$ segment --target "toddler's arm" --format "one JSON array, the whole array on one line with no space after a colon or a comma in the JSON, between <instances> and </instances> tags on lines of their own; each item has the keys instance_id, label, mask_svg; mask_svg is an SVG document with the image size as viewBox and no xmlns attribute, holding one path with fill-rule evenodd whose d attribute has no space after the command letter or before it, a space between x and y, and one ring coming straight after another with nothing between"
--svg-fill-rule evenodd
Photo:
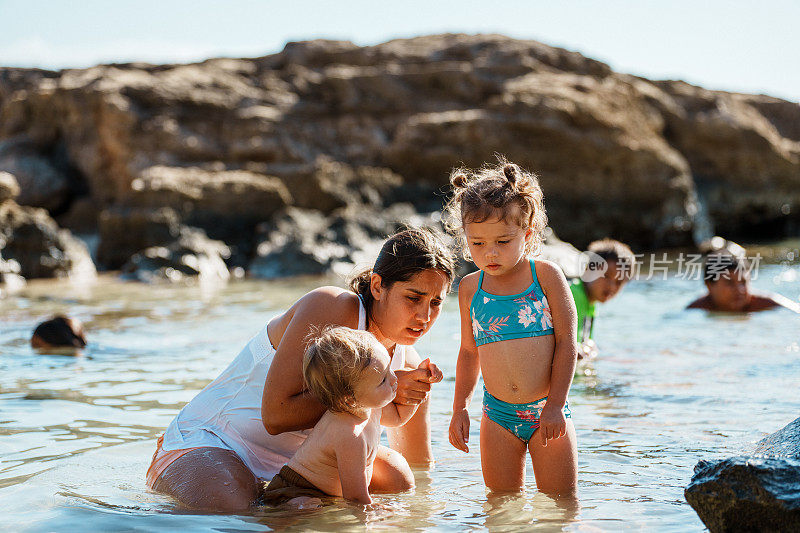
<instances>
[{"instance_id":1,"label":"toddler's arm","mask_svg":"<svg viewBox=\"0 0 800 533\"><path fill-rule=\"evenodd\" d=\"M458 294L459 302L461 330L461 343L457 363L453 411L449 431L449 439L452 445L458 449L468 453L469 430L470 422L468 414L468 407L473 395L478 379L480 368L477 348L473 334L470 312L470 302L477 289L477 276L469 275L461 280Z\"/></svg>"},{"instance_id":2,"label":"toddler's arm","mask_svg":"<svg viewBox=\"0 0 800 533\"><path fill-rule=\"evenodd\" d=\"M405 425L414 415L420 404L414 403L407 404L399 402L396 397L393 402L382 408L381 417L381 425L389 427L399 427ZM427 373L426 379L428 383L438 383L443 379L443 375L436 365L427 358L419 364L417 370L421 370Z\"/></svg>"},{"instance_id":3,"label":"toddler's arm","mask_svg":"<svg viewBox=\"0 0 800 533\"><path fill-rule=\"evenodd\" d=\"M575 370L577 357L576 328L577 317L575 305L565 277L560 268L547 261L536 261L536 273L551 309L555 341L555 345L548 398L540 416L540 429L536 432L540 434L545 446L548 439L558 438L566 434L566 420L563 410Z\"/></svg>"},{"instance_id":4,"label":"toddler's arm","mask_svg":"<svg viewBox=\"0 0 800 533\"><path fill-rule=\"evenodd\" d=\"M399 427L404 425L412 418L416 411L418 404L405 405L401 405L391 402L382 408L381 413L380 424L387 427Z\"/></svg>"},{"instance_id":5,"label":"toddler's arm","mask_svg":"<svg viewBox=\"0 0 800 533\"><path fill-rule=\"evenodd\" d=\"M342 491L342 495L345 499L364 504L372 504L368 488L367 469L368 449L367 444L363 436L350 435L339 442L335 449L338 472Z\"/></svg>"}]
</instances>

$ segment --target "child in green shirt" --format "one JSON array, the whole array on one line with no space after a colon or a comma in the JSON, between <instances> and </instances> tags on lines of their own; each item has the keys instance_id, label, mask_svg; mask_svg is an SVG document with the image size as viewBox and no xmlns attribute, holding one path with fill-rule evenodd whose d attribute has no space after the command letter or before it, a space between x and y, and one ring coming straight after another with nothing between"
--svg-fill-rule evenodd
<instances>
[{"instance_id":1,"label":"child in green shirt","mask_svg":"<svg viewBox=\"0 0 800 533\"><path fill-rule=\"evenodd\" d=\"M592 338L594 321L596 314L596 303L603 303L615 297L632 275L636 257L627 245L612 239L604 239L590 243L587 252L589 259L582 277L571 280L570 289L576 306L578 319L577 326L578 359L591 358L597 356L597 346Z\"/></svg>"}]
</instances>

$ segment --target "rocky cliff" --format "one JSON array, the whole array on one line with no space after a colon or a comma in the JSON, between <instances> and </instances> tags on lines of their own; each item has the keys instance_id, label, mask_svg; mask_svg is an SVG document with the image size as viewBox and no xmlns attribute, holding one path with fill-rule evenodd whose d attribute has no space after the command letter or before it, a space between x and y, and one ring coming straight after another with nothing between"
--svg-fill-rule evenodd
<instances>
[{"instance_id":1,"label":"rocky cliff","mask_svg":"<svg viewBox=\"0 0 800 533\"><path fill-rule=\"evenodd\" d=\"M436 35L393 41L367 48L333 40L289 43L281 53L253 59L213 59L190 65L117 64L57 72L0 68L0 170L13 174L21 187L18 204L45 208L65 227L101 235L97 259L102 268L117 268L148 246L167 246L181 232L176 225L198 228L231 248L227 264L246 267L287 244L275 243L275 229L309 216L326 217L309 243L329 238L336 220L357 240L360 233L382 233L397 220L376 224L390 206L409 203L419 213L439 210L452 166L478 166L498 153L540 174L551 224L562 238L581 246L598 237L613 236L642 249L688 244L711 224L715 231L733 239L760 240L799 234L800 224L800 105L775 98L711 91L676 81L656 82L612 71L608 66L574 52L500 36Z\"/></svg>"}]
</instances>

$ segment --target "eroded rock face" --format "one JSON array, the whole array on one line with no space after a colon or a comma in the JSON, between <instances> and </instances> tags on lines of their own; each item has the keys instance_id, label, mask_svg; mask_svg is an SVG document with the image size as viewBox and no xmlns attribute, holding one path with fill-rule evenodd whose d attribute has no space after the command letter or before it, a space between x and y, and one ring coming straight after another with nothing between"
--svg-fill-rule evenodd
<instances>
[{"instance_id":1,"label":"eroded rock face","mask_svg":"<svg viewBox=\"0 0 800 533\"><path fill-rule=\"evenodd\" d=\"M355 205L382 206L408 201L421 213L439 209L450 169L461 164L474 168L500 154L540 174L550 221L561 237L582 247L597 238L612 236L641 249L692 243L693 231L707 222L701 215L709 212L713 229L733 239L774 238L796 234L800 227L800 111L797 104L768 97L710 91L680 82L657 82L613 72L607 65L566 50L500 36L433 35L363 47L340 41L290 42L281 53L254 59L214 59L187 65L118 64L58 72L0 68L0 157L0 161L47 163L71 185L65 201L88 195L99 214L108 210L172 208L181 223L199 227L234 248L235 263L246 264L264 238L253 230L261 223L276 228L273 216L287 208L315 209L326 216ZM108 265L121 265L133 252L122 245ZM93 221L83 210L81 220Z\"/></svg>"},{"instance_id":2,"label":"eroded rock face","mask_svg":"<svg viewBox=\"0 0 800 533\"><path fill-rule=\"evenodd\" d=\"M19 266L18 274L25 278L72 277L90 277L96 274L95 268L85 244L73 236L69 231L60 229L52 218L42 209L18 206L14 201L8 200L0 204L0 254L4 259L15 261Z\"/></svg>"},{"instance_id":3,"label":"eroded rock face","mask_svg":"<svg viewBox=\"0 0 800 533\"><path fill-rule=\"evenodd\" d=\"M180 236L181 228L181 221L176 212L169 208L150 209L146 208L117 208L106 209L100 214L99 225L99 234L100 238L97 251L97 262L106 269L118 269L133 255L148 248L156 246L165 246L173 242Z\"/></svg>"},{"instance_id":4,"label":"eroded rock face","mask_svg":"<svg viewBox=\"0 0 800 533\"><path fill-rule=\"evenodd\" d=\"M54 167L48 158L39 155L34 147L23 139L13 138L6 140L0 141L0 171L13 174L20 187L20 192L16 199L19 204L28 206L41 207L51 211L58 211L68 202L70 193L70 184L66 174Z\"/></svg>"},{"instance_id":5,"label":"eroded rock face","mask_svg":"<svg viewBox=\"0 0 800 533\"><path fill-rule=\"evenodd\" d=\"M283 277L289 272L308 275L325 273L333 271L344 275L352 273L353 268L371 266L385 238L407 225L440 229L438 218L432 214L424 215L418 214L410 204L396 204L386 209L357 205L337 210L327 217L314 210L290 208L278 214L273 223L265 224L259 228L259 243L256 250L256 256L248 267L249 274L255 277L269 279Z\"/></svg>"},{"instance_id":6,"label":"eroded rock face","mask_svg":"<svg viewBox=\"0 0 800 533\"><path fill-rule=\"evenodd\" d=\"M183 227L177 240L165 246L153 246L133 255L121 269L123 276L146 282L163 280L173 282L183 281L187 278L197 278L201 281L227 281L230 275L224 260L230 256L230 249L222 242L209 239L203 231L193 228Z\"/></svg>"},{"instance_id":7,"label":"eroded rock face","mask_svg":"<svg viewBox=\"0 0 800 533\"><path fill-rule=\"evenodd\" d=\"M700 461L695 467L695 473L685 492L686 499L710 531L797 531L800 527L800 417L779 431L763 439L756 448L753 455L733 457L720 461Z\"/></svg>"},{"instance_id":8,"label":"eroded rock face","mask_svg":"<svg viewBox=\"0 0 800 533\"><path fill-rule=\"evenodd\" d=\"M718 233L744 239L757 240L773 234L794 235L799 230L797 209L800 204L800 143L796 124L792 126L792 119L800 119L800 105L773 98L709 91L680 82L665 82L657 84L679 105L671 112L665 110L665 138L686 158L699 196L705 204Z\"/></svg>"},{"instance_id":9,"label":"eroded rock face","mask_svg":"<svg viewBox=\"0 0 800 533\"><path fill-rule=\"evenodd\" d=\"M267 279L285 277L290 272L296 274L320 274L330 271L336 262L345 262L349 260L349 250L342 244L333 241L334 234L329 230L327 218L319 212L294 208L290 208L278 217L274 228L262 227L264 233L263 240L257 246L255 259L251 263L248 269L251 276Z\"/></svg>"},{"instance_id":10,"label":"eroded rock face","mask_svg":"<svg viewBox=\"0 0 800 533\"><path fill-rule=\"evenodd\" d=\"M283 182L277 178L247 171L205 170L195 167L182 168L162 166L154 166L144 170L132 183L132 191L123 198L122 204L146 208L157 206L172 208L186 224L201 227L220 237L234 238L237 232L246 231L291 203L292 198Z\"/></svg>"}]
</instances>

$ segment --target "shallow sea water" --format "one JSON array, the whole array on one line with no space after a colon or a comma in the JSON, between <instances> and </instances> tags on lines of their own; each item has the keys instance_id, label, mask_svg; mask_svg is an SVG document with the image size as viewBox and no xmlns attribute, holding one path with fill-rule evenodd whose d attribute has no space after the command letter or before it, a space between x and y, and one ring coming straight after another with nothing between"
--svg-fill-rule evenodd
<instances>
[{"instance_id":1,"label":"shallow sea water","mask_svg":"<svg viewBox=\"0 0 800 533\"><path fill-rule=\"evenodd\" d=\"M311 510L264 509L247 516L202 514L179 509L171 499L148 491L143 480L158 436L177 411L234 358L246 341L274 314L321 280L271 282L237 281L221 287L141 285L104 277L92 284L76 285L66 281L31 282L22 293L0 300L0 504L4 527L11 531L150 531L175 528L192 531L261 531L270 529L340 531L369 529L601 531L635 530L698 531L704 527L682 496L697 461L748 452L756 441L800 416L800 316L782 310L738 317L682 309L701 292L701 282L671 276L666 280L633 280L616 299L605 305L594 329L601 356L581 369L569 396L579 445L579 502L558 503L536 492L530 465L525 495L488 498L482 482L479 454L480 391L472 402L471 454L465 455L450 446L446 435L451 409L458 338L457 300L450 296L436 326L416 347L439 364L447 378L434 389L432 406L433 446L438 460L434 471L417 471L417 489L412 493L376 497L377 506L369 511L342 503ZM73 314L85 323L91 344L81 356L39 355L27 343L37 321L57 312ZM754 287L776 291L796 300L800 295L800 265L763 265Z\"/></svg>"}]
</instances>

